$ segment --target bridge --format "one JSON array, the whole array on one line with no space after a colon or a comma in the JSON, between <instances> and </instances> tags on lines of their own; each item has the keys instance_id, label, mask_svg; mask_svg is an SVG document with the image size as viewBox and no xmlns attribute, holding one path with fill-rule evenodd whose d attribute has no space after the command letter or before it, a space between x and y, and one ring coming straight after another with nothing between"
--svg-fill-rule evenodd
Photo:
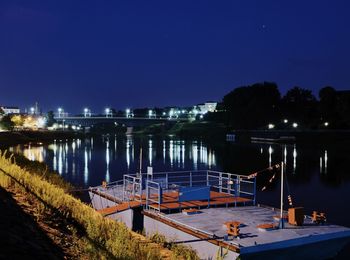
<instances>
[{"instance_id":1,"label":"bridge","mask_svg":"<svg viewBox=\"0 0 350 260\"><path fill-rule=\"evenodd\" d=\"M54 117L58 124L73 125L79 125L83 127L90 127L94 125L101 124L112 123L129 127L147 126L155 124L165 123L175 123L179 121L189 121L185 118L157 118L135 117L108 117L104 116L104 117L100 116L100 117L96 116L92 117L64 117Z\"/></svg>"}]
</instances>

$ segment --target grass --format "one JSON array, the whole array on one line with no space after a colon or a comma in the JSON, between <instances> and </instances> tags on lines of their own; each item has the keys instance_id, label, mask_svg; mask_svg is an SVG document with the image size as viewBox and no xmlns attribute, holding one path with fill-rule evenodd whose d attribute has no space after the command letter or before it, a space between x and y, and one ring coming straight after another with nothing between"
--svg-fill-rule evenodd
<instances>
[{"instance_id":1,"label":"grass","mask_svg":"<svg viewBox=\"0 0 350 260\"><path fill-rule=\"evenodd\" d=\"M177 244L173 242L168 242L165 237L165 236L158 233L155 233L150 236L150 240L156 243L161 244L165 247L169 248L172 251L173 255L173 259L178 259L195 260L199 260L199 258L195 250L194 250L190 247L179 244Z\"/></svg>"},{"instance_id":2,"label":"grass","mask_svg":"<svg viewBox=\"0 0 350 260\"><path fill-rule=\"evenodd\" d=\"M9 156L6 152L0 152L0 185L4 188L15 185L24 189L35 196L46 206L58 211L62 216L75 222L85 234L88 242L86 245L86 251L89 251L93 258L100 259L161 259L160 247L141 239L136 235L129 231L125 225L119 222L103 217L90 207L79 200L66 193L64 189L48 182L45 175L33 174L28 170L17 165L13 156Z\"/></svg>"}]
</instances>

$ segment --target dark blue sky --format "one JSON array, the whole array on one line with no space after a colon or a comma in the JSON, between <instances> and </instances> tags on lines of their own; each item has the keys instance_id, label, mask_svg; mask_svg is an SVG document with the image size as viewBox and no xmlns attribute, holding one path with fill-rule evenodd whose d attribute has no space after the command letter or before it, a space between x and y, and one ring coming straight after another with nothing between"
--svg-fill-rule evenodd
<instances>
[{"instance_id":1,"label":"dark blue sky","mask_svg":"<svg viewBox=\"0 0 350 260\"><path fill-rule=\"evenodd\" d=\"M235 87L263 81L273 81L277 83L282 93L294 86L312 89L316 95L320 88L330 85L338 89L349 89L350 83L349 63L350 59L350 0L267 1L263 0L197 1L164 1L126 0L113 1L89 0L29 1L1 0L0 8L0 104L8 105L31 106L36 100L46 110L62 106L69 112L77 113L87 105L98 113L108 106L123 109L127 107L184 105L191 105L209 100L219 100Z\"/></svg>"}]
</instances>

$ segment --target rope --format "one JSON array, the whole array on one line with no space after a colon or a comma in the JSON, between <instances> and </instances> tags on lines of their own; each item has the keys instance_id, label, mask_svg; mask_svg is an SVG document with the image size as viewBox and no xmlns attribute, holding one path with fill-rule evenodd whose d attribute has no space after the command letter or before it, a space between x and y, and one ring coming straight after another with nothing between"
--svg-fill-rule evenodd
<instances>
[{"instance_id":1,"label":"rope","mask_svg":"<svg viewBox=\"0 0 350 260\"><path fill-rule=\"evenodd\" d=\"M275 169L279 169L281 167L279 166L281 165L277 164L275 165L274 165L270 167L264 169L253 173L249 175L248 174L248 179L251 179L257 177L257 175L258 175L265 172L270 172Z\"/></svg>"}]
</instances>

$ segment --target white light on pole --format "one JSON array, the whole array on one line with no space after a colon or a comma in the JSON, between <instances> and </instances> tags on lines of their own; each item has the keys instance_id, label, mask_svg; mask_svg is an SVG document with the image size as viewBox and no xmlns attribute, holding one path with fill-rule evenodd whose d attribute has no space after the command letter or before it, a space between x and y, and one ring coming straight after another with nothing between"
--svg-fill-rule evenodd
<instances>
[{"instance_id":1,"label":"white light on pole","mask_svg":"<svg viewBox=\"0 0 350 260\"><path fill-rule=\"evenodd\" d=\"M84 108L84 117L90 117L91 115L91 113L89 108Z\"/></svg>"},{"instance_id":2,"label":"white light on pole","mask_svg":"<svg viewBox=\"0 0 350 260\"><path fill-rule=\"evenodd\" d=\"M298 124L294 122L293 125L292 123L293 128L297 128L298 126Z\"/></svg>"},{"instance_id":3,"label":"white light on pole","mask_svg":"<svg viewBox=\"0 0 350 260\"><path fill-rule=\"evenodd\" d=\"M63 110L60 106L58 109L58 117L61 118L63 113Z\"/></svg>"},{"instance_id":4,"label":"white light on pole","mask_svg":"<svg viewBox=\"0 0 350 260\"><path fill-rule=\"evenodd\" d=\"M35 113L35 109L36 108L32 107L30 109L31 114L34 114Z\"/></svg>"},{"instance_id":5,"label":"white light on pole","mask_svg":"<svg viewBox=\"0 0 350 260\"><path fill-rule=\"evenodd\" d=\"M268 124L268 129L272 129L276 126L274 124Z\"/></svg>"},{"instance_id":6,"label":"white light on pole","mask_svg":"<svg viewBox=\"0 0 350 260\"><path fill-rule=\"evenodd\" d=\"M288 119L284 119L283 121L284 123L288 123Z\"/></svg>"},{"instance_id":7,"label":"white light on pole","mask_svg":"<svg viewBox=\"0 0 350 260\"><path fill-rule=\"evenodd\" d=\"M130 109L128 107L126 110L126 117L129 118L130 116Z\"/></svg>"},{"instance_id":8,"label":"white light on pole","mask_svg":"<svg viewBox=\"0 0 350 260\"><path fill-rule=\"evenodd\" d=\"M325 122L324 125L325 126L327 127L329 124L328 122Z\"/></svg>"},{"instance_id":9,"label":"white light on pole","mask_svg":"<svg viewBox=\"0 0 350 260\"><path fill-rule=\"evenodd\" d=\"M110 117L111 115L111 109L110 108L106 108L105 111L106 117Z\"/></svg>"},{"instance_id":10,"label":"white light on pole","mask_svg":"<svg viewBox=\"0 0 350 260\"><path fill-rule=\"evenodd\" d=\"M148 113L149 118L151 118L153 113L153 111L151 110L149 110Z\"/></svg>"}]
</instances>

